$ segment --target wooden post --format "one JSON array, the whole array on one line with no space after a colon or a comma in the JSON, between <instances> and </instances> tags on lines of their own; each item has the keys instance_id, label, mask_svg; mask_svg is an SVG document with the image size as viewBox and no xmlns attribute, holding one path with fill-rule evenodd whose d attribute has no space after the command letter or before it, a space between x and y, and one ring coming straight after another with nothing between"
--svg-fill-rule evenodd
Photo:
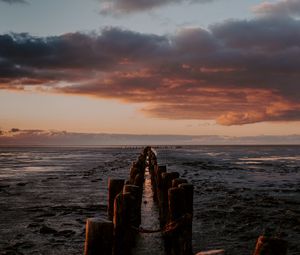
<instances>
[{"instance_id":1,"label":"wooden post","mask_svg":"<svg viewBox=\"0 0 300 255\"><path fill-rule=\"evenodd\" d=\"M136 232L133 230L132 225L133 227L132 221L132 217L135 213L136 212L134 207L135 201L131 193L127 192L123 192L123 215L124 233L123 231L124 240L123 253L124 255L131 254L131 249L135 242Z\"/></svg>"},{"instance_id":2,"label":"wooden post","mask_svg":"<svg viewBox=\"0 0 300 255\"><path fill-rule=\"evenodd\" d=\"M137 167L139 171L139 173L145 172L144 171L146 164L146 155L141 154L138 158L138 160L136 164Z\"/></svg>"},{"instance_id":3,"label":"wooden post","mask_svg":"<svg viewBox=\"0 0 300 255\"><path fill-rule=\"evenodd\" d=\"M122 250L124 245L123 234L125 230L124 231L123 214L123 193L119 193L115 198L114 203L114 215L113 219L114 229L114 234L115 238L113 248L113 253L114 255L118 255L122 254Z\"/></svg>"},{"instance_id":4,"label":"wooden post","mask_svg":"<svg viewBox=\"0 0 300 255\"><path fill-rule=\"evenodd\" d=\"M124 185L123 189L123 193L130 193L133 199L133 203L131 213L132 213L130 219L133 226L138 227L141 223L141 203L142 191L140 187L135 185Z\"/></svg>"},{"instance_id":5,"label":"wooden post","mask_svg":"<svg viewBox=\"0 0 300 255\"><path fill-rule=\"evenodd\" d=\"M86 255L100 255L98 254L107 255L112 255L113 239L113 223L110 221L105 220L101 218L89 218L86 222L86 235L84 253Z\"/></svg>"},{"instance_id":6,"label":"wooden post","mask_svg":"<svg viewBox=\"0 0 300 255\"><path fill-rule=\"evenodd\" d=\"M112 220L114 215L114 202L116 195L122 191L124 184L124 179L113 179L109 178L108 183L108 216L110 220Z\"/></svg>"},{"instance_id":7,"label":"wooden post","mask_svg":"<svg viewBox=\"0 0 300 255\"><path fill-rule=\"evenodd\" d=\"M174 177L172 171L171 173L167 172L163 173L162 174L162 187L165 188L171 188L172 184L172 180L176 177Z\"/></svg>"},{"instance_id":8,"label":"wooden post","mask_svg":"<svg viewBox=\"0 0 300 255\"><path fill-rule=\"evenodd\" d=\"M186 212L192 215L193 215L193 203L194 185L192 184L187 183L183 183L179 185L179 188L182 188L184 191L185 200Z\"/></svg>"},{"instance_id":9,"label":"wooden post","mask_svg":"<svg viewBox=\"0 0 300 255\"><path fill-rule=\"evenodd\" d=\"M180 176L178 172L170 172L170 176L168 186L170 189L172 187L172 183L173 179L179 178Z\"/></svg>"},{"instance_id":10,"label":"wooden post","mask_svg":"<svg viewBox=\"0 0 300 255\"><path fill-rule=\"evenodd\" d=\"M144 176L140 173L138 173L135 178L134 183L134 185L139 186L141 189L143 186L144 180Z\"/></svg>"},{"instance_id":11,"label":"wooden post","mask_svg":"<svg viewBox=\"0 0 300 255\"><path fill-rule=\"evenodd\" d=\"M150 150L148 154L149 154L149 157L150 165L154 166L152 165L157 165L157 158L153 151L152 151L150 147Z\"/></svg>"},{"instance_id":12,"label":"wooden post","mask_svg":"<svg viewBox=\"0 0 300 255\"><path fill-rule=\"evenodd\" d=\"M186 211L185 204L185 197L184 190L180 188L170 188L168 191L168 197L169 213L169 217L170 221L175 221L184 215Z\"/></svg>"},{"instance_id":13,"label":"wooden post","mask_svg":"<svg viewBox=\"0 0 300 255\"><path fill-rule=\"evenodd\" d=\"M115 238L114 249L113 255L126 255L130 254L130 250L133 243L134 238L130 220L131 213L132 207L132 197L130 193L126 192L127 193L120 193L116 196L114 206L114 221L113 219Z\"/></svg>"},{"instance_id":14,"label":"wooden post","mask_svg":"<svg viewBox=\"0 0 300 255\"><path fill-rule=\"evenodd\" d=\"M184 238L184 231L185 227L182 222L182 218L185 214L186 213L185 204L185 197L184 190L181 188L170 188L168 191L169 218L169 224L171 224L175 226L174 228L169 235L168 242L169 247L171 255L191 255L186 253L185 254L184 243L185 245Z\"/></svg>"},{"instance_id":15,"label":"wooden post","mask_svg":"<svg viewBox=\"0 0 300 255\"><path fill-rule=\"evenodd\" d=\"M153 192L153 197L154 201L157 201L157 190L156 175L158 167L157 163L156 165L154 165L153 171L151 170L153 172L149 172L151 173L151 181Z\"/></svg>"},{"instance_id":16,"label":"wooden post","mask_svg":"<svg viewBox=\"0 0 300 255\"><path fill-rule=\"evenodd\" d=\"M156 184L158 189L160 189L161 185L162 172L163 173L167 172L167 169L165 165L160 165L162 166L158 166L156 173Z\"/></svg>"},{"instance_id":17,"label":"wooden post","mask_svg":"<svg viewBox=\"0 0 300 255\"><path fill-rule=\"evenodd\" d=\"M166 166L158 166L156 173L156 192L159 209L159 215L161 226L163 226L163 221L164 215L163 217L164 205L164 197L162 187L162 174L167 172Z\"/></svg>"},{"instance_id":18,"label":"wooden post","mask_svg":"<svg viewBox=\"0 0 300 255\"><path fill-rule=\"evenodd\" d=\"M152 187L154 186L155 182L154 169L155 171L155 164L150 164L148 170L149 168L149 171L151 179L151 183Z\"/></svg>"},{"instance_id":19,"label":"wooden post","mask_svg":"<svg viewBox=\"0 0 300 255\"><path fill-rule=\"evenodd\" d=\"M133 162L132 166L130 170L130 178L129 180L130 184L134 184L135 178L138 173L138 169L136 165L136 162Z\"/></svg>"},{"instance_id":20,"label":"wooden post","mask_svg":"<svg viewBox=\"0 0 300 255\"><path fill-rule=\"evenodd\" d=\"M183 183L187 183L187 180L182 178L175 178L177 179L173 179L172 183L172 187L178 187L179 185Z\"/></svg>"},{"instance_id":21,"label":"wooden post","mask_svg":"<svg viewBox=\"0 0 300 255\"><path fill-rule=\"evenodd\" d=\"M136 196L140 193L140 187L136 185L135 185L128 184L124 185L123 189L123 193L130 192L128 193L132 193L135 197Z\"/></svg>"},{"instance_id":22,"label":"wooden post","mask_svg":"<svg viewBox=\"0 0 300 255\"><path fill-rule=\"evenodd\" d=\"M182 233L183 240L183 244L184 254L193 254L192 245L192 231L193 211L193 198L194 186L191 184L185 183L179 184L179 188L183 190L184 192L185 208L186 214L189 214L183 227L183 235Z\"/></svg>"},{"instance_id":23,"label":"wooden post","mask_svg":"<svg viewBox=\"0 0 300 255\"><path fill-rule=\"evenodd\" d=\"M170 172L172 173L164 172L166 173L162 173L161 190L162 195L161 196L161 207L159 208L160 210L160 223L161 227L164 227L167 222L168 214L168 189L172 187L172 180L179 177L179 173L175 172Z\"/></svg>"},{"instance_id":24,"label":"wooden post","mask_svg":"<svg viewBox=\"0 0 300 255\"><path fill-rule=\"evenodd\" d=\"M287 243L286 241L279 238L273 237L259 236L259 237L256 244L255 250L253 255L286 255L287 253Z\"/></svg>"}]
</instances>

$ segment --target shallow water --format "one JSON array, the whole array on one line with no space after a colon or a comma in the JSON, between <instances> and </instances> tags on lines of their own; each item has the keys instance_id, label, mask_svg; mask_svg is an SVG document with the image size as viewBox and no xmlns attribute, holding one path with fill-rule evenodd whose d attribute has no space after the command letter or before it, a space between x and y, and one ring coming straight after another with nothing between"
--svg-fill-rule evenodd
<instances>
[{"instance_id":1,"label":"shallow water","mask_svg":"<svg viewBox=\"0 0 300 255\"><path fill-rule=\"evenodd\" d=\"M289 255L298 255L300 250L300 206L300 146L191 146L189 147L175 147L157 148L159 164L167 164L169 171L177 171L195 185L193 239L194 251L213 249L226 249L230 255L252 254L256 239L265 227L272 227L284 233L284 237L289 243ZM106 215L107 185L108 177L127 178L130 166L140 152L141 148L50 148L0 148L0 254L83 254L85 218Z\"/></svg>"}]
</instances>

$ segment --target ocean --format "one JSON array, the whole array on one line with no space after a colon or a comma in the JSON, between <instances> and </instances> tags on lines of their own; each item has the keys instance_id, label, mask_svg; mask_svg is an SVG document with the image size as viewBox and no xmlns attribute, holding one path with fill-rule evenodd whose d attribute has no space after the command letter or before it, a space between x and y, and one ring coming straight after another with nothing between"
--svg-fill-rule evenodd
<instances>
[{"instance_id":1,"label":"ocean","mask_svg":"<svg viewBox=\"0 0 300 255\"><path fill-rule=\"evenodd\" d=\"M154 147L158 154L158 164L166 165L169 172L176 171L195 186L194 198L193 243L194 252L212 249L224 249L231 255L249 255L253 253L257 237L266 230L279 234L288 242L288 255L300 255L300 146L162 146ZM97 216L106 217L107 195L107 181L109 177L127 179L132 162L136 160L143 147L0 147L0 254L83 254L86 218Z\"/></svg>"}]
</instances>

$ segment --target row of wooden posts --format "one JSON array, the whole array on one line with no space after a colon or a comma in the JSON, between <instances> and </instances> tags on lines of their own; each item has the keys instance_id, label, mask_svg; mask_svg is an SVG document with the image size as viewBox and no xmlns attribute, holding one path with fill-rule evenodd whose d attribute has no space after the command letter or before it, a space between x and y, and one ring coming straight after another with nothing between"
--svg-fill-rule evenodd
<instances>
[{"instance_id":1,"label":"row of wooden posts","mask_svg":"<svg viewBox=\"0 0 300 255\"><path fill-rule=\"evenodd\" d=\"M88 218L86 224L86 234L84 254L87 255L123 255L131 254L131 249L135 243L135 238L141 222L141 209L143 185L147 158L150 147L146 147L132 166L130 172L129 180L108 178L108 220L101 218Z\"/></svg>"},{"instance_id":2,"label":"row of wooden posts","mask_svg":"<svg viewBox=\"0 0 300 255\"><path fill-rule=\"evenodd\" d=\"M165 254L192 255L192 228L193 206L193 185L186 182L188 181L179 177L179 173L175 172L168 173L165 166L158 166L156 156L151 147L146 147L132 166L130 170L129 180L119 179L109 179L108 184L108 220L100 218L88 218L86 226L85 255L107 254L112 255L123 255L131 254L131 249L135 244L135 238L138 232L146 233L161 232L165 243ZM160 229L156 230L148 230L140 227L141 221L141 208L145 169L147 168L151 177L154 199L157 203L159 208L159 213Z\"/></svg>"},{"instance_id":3,"label":"row of wooden posts","mask_svg":"<svg viewBox=\"0 0 300 255\"><path fill-rule=\"evenodd\" d=\"M157 160L154 153L151 150L149 159L150 159L149 169L154 196L154 199L157 203L159 208L159 219L165 246L165 254L177 255L192 255L192 231L193 209L193 199L194 187L186 179L180 178L179 172L167 172L166 166L161 166L157 164Z\"/></svg>"},{"instance_id":4,"label":"row of wooden posts","mask_svg":"<svg viewBox=\"0 0 300 255\"><path fill-rule=\"evenodd\" d=\"M136 162L133 163L128 180L120 179L108 179L108 219L98 218L88 218L86 224L86 234L84 255L130 255L132 247L135 245L136 236L139 232L146 233L161 232L164 240L165 254L170 255L193 255L192 244L193 199L194 186L185 179L181 178L178 172L167 172L166 166L158 165L156 156L151 147L145 147L139 156ZM159 215L160 229L156 230L149 230L141 228L141 209L145 171L149 171L151 178L152 189L154 195L153 199L157 202L159 209ZM257 241L256 247L253 255L286 255L287 243L279 238L260 236ZM213 254L225 254L225 250L218 250L208 253L203 252L197 253L198 255Z\"/></svg>"}]
</instances>

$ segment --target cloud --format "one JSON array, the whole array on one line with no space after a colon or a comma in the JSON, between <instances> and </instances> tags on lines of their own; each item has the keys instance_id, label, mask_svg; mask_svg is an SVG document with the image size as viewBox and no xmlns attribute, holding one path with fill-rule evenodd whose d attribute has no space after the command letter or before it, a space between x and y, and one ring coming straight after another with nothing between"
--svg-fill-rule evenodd
<instances>
[{"instance_id":1,"label":"cloud","mask_svg":"<svg viewBox=\"0 0 300 255\"><path fill-rule=\"evenodd\" d=\"M41 146L53 146L57 145L70 146L105 146L143 145L206 145L231 145L276 144L300 144L300 135L278 136L256 136L244 137L222 136L205 136L173 135L141 135L119 134L93 133L78 133L62 131L40 130L21 130L13 133L5 131L0 132L0 146L22 146L26 145Z\"/></svg>"},{"instance_id":2,"label":"cloud","mask_svg":"<svg viewBox=\"0 0 300 255\"><path fill-rule=\"evenodd\" d=\"M268 2L264 2L258 5L253 8L253 11L258 14L263 14L263 15L267 14L274 15L279 16L277 15L284 16L299 16L300 14L300 1L298 0L281 0L274 3Z\"/></svg>"},{"instance_id":3,"label":"cloud","mask_svg":"<svg viewBox=\"0 0 300 255\"><path fill-rule=\"evenodd\" d=\"M0 0L0 2L2 2L10 4L21 4L19 3L23 4L27 4L27 1L23 0Z\"/></svg>"},{"instance_id":4,"label":"cloud","mask_svg":"<svg viewBox=\"0 0 300 255\"><path fill-rule=\"evenodd\" d=\"M101 1L102 7L100 13L105 15L116 14L127 14L135 12L145 11L171 4L185 3L206 3L214 1L215 0L112 0L108 1L104 0L106 1Z\"/></svg>"},{"instance_id":5,"label":"cloud","mask_svg":"<svg viewBox=\"0 0 300 255\"><path fill-rule=\"evenodd\" d=\"M189 119L214 120L223 125L239 125L267 121L300 121L299 73L300 59L300 21L292 18L263 17L250 20L228 21L211 26L207 29L199 28L185 28L172 35L158 35L141 33L109 27L98 33L73 33L49 37L34 37L28 34L8 34L0 35L0 89L23 90L39 90L50 92L116 99L128 103L142 103L141 111L148 116L167 119Z\"/></svg>"},{"instance_id":6,"label":"cloud","mask_svg":"<svg viewBox=\"0 0 300 255\"><path fill-rule=\"evenodd\" d=\"M16 128L13 128L9 131L12 133L20 132L20 129Z\"/></svg>"}]
</instances>

